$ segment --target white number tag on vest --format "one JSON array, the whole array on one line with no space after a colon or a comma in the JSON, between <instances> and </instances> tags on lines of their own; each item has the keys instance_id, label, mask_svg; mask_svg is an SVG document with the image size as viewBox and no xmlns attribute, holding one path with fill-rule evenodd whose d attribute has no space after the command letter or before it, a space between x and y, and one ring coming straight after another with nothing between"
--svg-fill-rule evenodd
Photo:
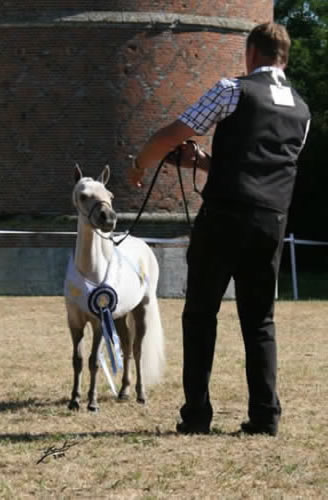
<instances>
[{"instance_id":1,"label":"white number tag on vest","mask_svg":"<svg viewBox=\"0 0 328 500\"><path fill-rule=\"evenodd\" d=\"M294 97L293 96L290 88L286 86L284 86L270 85L271 92L274 104L278 105L285 106L295 107Z\"/></svg>"}]
</instances>

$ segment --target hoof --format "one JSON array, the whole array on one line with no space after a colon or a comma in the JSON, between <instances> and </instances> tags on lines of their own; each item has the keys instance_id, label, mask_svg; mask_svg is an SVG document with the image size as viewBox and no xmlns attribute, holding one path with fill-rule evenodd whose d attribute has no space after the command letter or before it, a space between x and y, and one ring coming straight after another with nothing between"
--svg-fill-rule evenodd
<instances>
[{"instance_id":1,"label":"hoof","mask_svg":"<svg viewBox=\"0 0 328 500\"><path fill-rule=\"evenodd\" d=\"M128 394L120 393L119 394L117 400L120 402L128 401L130 398Z\"/></svg>"},{"instance_id":2,"label":"hoof","mask_svg":"<svg viewBox=\"0 0 328 500\"><path fill-rule=\"evenodd\" d=\"M138 397L136 401L137 401L137 403L145 405L143 404L146 404L146 399L143 397Z\"/></svg>"},{"instance_id":3,"label":"hoof","mask_svg":"<svg viewBox=\"0 0 328 500\"><path fill-rule=\"evenodd\" d=\"M88 404L87 408L88 410L89 411L94 413L98 413L99 411L99 407L96 405L92 404Z\"/></svg>"},{"instance_id":4,"label":"hoof","mask_svg":"<svg viewBox=\"0 0 328 500\"><path fill-rule=\"evenodd\" d=\"M79 403L77 401L73 400L71 400L68 405L68 408L71 410L75 411L79 411L80 407Z\"/></svg>"}]
</instances>

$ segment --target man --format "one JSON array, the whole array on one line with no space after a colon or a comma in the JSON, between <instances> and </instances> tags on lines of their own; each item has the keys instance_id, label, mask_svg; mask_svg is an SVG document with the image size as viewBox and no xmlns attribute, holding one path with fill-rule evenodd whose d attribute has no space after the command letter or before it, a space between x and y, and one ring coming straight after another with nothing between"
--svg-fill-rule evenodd
<instances>
[{"instance_id":1,"label":"man","mask_svg":"<svg viewBox=\"0 0 328 500\"><path fill-rule=\"evenodd\" d=\"M288 59L290 40L285 28L272 22L255 26L247 38L246 51L247 76L234 79L222 79L174 122L156 133L136 158L135 167L131 172L131 180L139 186L145 169L153 166L169 152L192 136L204 134L216 123L208 178L202 193L203 204L196 218L187 255L188 270L186 300L183 315L183 383L186 400L180 411L183 421L176 426L179 433L209 433L213 413L208 390L216 339L217 314L230 278L234 278L237 308L245 347L247 380L249 393L248 421L241 424L241 431L250 434L264 433L273 436L277 434L281 408L276 390L277 362L274 316L274 298L288 210L291 200L296 173L296 162L305 142L310 122L310 114L307 106L294 89L287 82L284 72ZM186 145L183 163L190 167L191 152ZM203 168L207 160L203 153L201 160Z\"/></svg>"}]
</instances>

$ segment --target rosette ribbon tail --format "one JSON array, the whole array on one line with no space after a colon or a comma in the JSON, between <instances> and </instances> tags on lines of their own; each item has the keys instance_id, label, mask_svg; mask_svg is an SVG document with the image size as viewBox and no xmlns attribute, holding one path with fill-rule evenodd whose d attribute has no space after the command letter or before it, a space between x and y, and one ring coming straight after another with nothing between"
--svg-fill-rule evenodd
<instances>
[{"instance_id":1,"label":"rosette ribbon tail","mask_svg":"<svg viewBox=\"0 0 328 500\"><path fill-rule=\"evenodd\" d=\"M106 377L111 390L112 390L113 395L117 397L118 395L115 384L111 376L111 374L108 368L103 351L100 351L99 354L99 360L103 369L104 373Z\"/></svg>"},{"instance_id":2,"label":"rosette ribbon tail","mask_svg":"<svg viewBox=\"0 0 328 500\"><path fill-rule=\"evenodd\" d=\"M118 301L116 292L112 287L105 285L101 285L93 290L89 297L88 304L90 311L100 319L102 334L104 338L111 365L112 371L114 375L123 367L123 363L119 340L112 314L116 307ZM112 380L104 358L100 354L99 358L110 386L114 394L117 395L115 385Z\"/></svg>"},{"instance_id":3,"label":"rosette ribbon tail","mask_svg":"<svg viewBox=\"0 0 328 500\"><path fill-rule=\"evenodd\" d=\"M120 344L119 338L116 331L115 324L111 312L108 307L100 310L102 332L106 345L112 368L114 375L116 375L119 369L122 369L123 365L121 353Z\"/></svg>"}]
</instances>

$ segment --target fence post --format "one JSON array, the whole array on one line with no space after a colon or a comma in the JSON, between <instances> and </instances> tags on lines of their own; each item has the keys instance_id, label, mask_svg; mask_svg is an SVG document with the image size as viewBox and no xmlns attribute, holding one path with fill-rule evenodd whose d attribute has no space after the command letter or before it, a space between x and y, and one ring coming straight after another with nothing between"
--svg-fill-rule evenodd
<instances>
[{"instance_id":1,"label":"fence post","mask_svg":"<svg viewBox=\"0 0 328 500\"><path fill-rule=\"evenodd\" d=\"M292 278L293 294L294 300L298 300L298 292L297 275L296 262L295 243L294 234L290 232L289 238L290 246L290 250L291 266Z\"/></svg>"}]
</instances>

